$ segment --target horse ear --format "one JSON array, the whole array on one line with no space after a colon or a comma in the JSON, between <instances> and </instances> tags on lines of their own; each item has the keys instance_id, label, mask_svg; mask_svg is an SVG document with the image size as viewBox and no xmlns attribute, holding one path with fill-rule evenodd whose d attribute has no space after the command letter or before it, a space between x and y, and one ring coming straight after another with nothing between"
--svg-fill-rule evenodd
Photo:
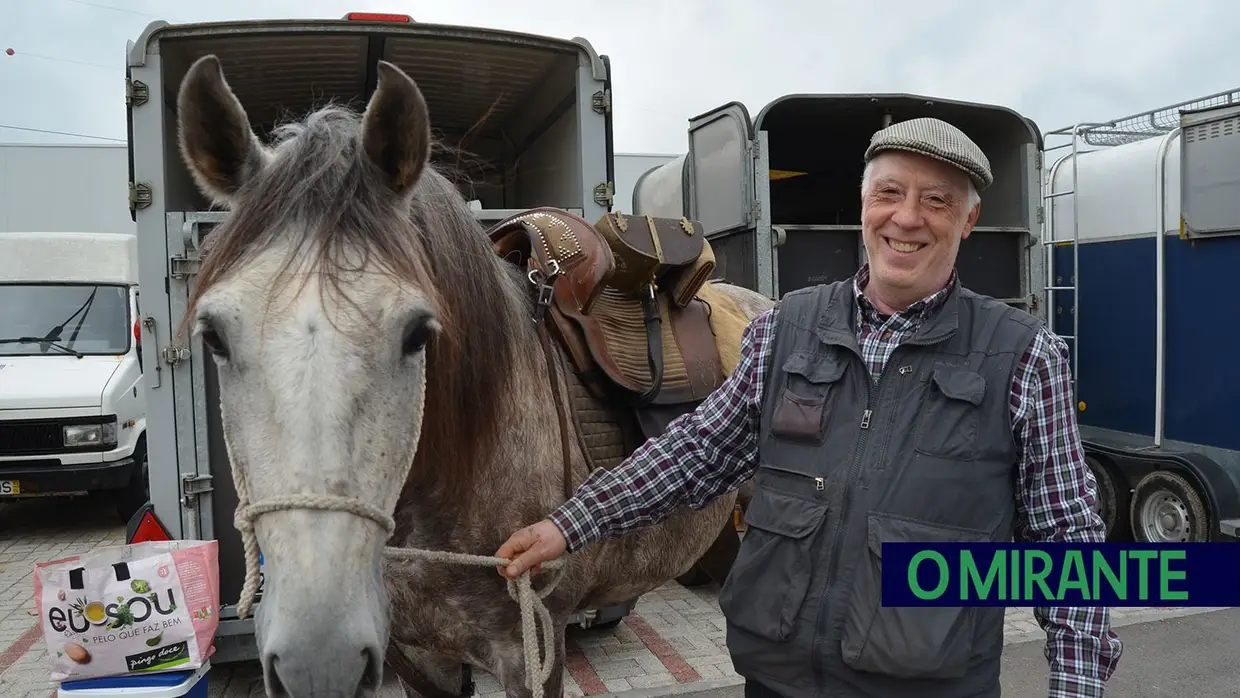
<instances>
[{"instance_id":1,"label":"horse ear","mask_svg":"<svg viewBox=\"0 0 1240 698\"><path fill-rule=\"evenodd\" d=\"M219 203L226 203L248 179L256 174L265 164L267 152L251 129L247 114L225 80L220 62L215 55L207 55L197 60L190 68L180 86L177 101L180 154L202 192Z\"/></svg>"},{"instance_id":2,"label":"horse ear","mask_svg":"<svg viewBox=\"0 0 1240 698\"><path fill-rule=\"evenodd\" d=\"M363 120L362 146L366 157L379 169L394 192L402 196L410 192L418 181L428 162L431 138L428 109L423 95L413 80L396 66L386 61L379 61L377 87L366 108Z\"/></svg>"}]
</instances>

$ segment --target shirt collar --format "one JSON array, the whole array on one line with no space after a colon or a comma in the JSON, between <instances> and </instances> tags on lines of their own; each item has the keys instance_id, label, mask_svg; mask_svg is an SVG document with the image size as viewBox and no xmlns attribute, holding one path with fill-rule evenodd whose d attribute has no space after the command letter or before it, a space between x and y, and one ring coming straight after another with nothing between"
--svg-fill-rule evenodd
<instances>
[{"instance_id":1,"label":"shirt collar","mask_svg":"<svg viewBox=\"0 0 1240 698\"><path fill-rule=\"evenodd\" d=\"M891 317L919 323L939 309L958 282L958 274L954 267L946 284L937 291L911 305L906 309ZM864 290L870 279L870 267L866 262L853 277L853 291L856 299L859 318L864 322L882 325L885 321L881 314L865 294Z\"/></svg>"}]
</instances>

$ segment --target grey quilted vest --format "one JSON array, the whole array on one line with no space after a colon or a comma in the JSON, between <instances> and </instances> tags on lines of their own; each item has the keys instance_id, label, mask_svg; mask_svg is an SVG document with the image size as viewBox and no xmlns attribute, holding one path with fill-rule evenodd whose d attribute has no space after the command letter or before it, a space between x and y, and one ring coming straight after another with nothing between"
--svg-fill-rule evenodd
<instances>
[{"instance_id":1,"label":"grey quilted vest","mask_svg":"<svg viewBox=\"0 0 1240 698\"><path fill-rule=\"evenodd\" d=\"M1010 417L1010 388L1016 363L1034 337L1040 322L1028 314L956 286L941 308L893 353L877 383L870 378L853 331L855 302L851 280L789 293L780 303L761 421L758 470L741 550L719 599L728 622L727 639L736 671L790 697L957 698L998 696L1004 608L885 608L880 605L881 543L906 541L1008 541L1014 535L1016 447Z\"/></svg>"}]
</instances>

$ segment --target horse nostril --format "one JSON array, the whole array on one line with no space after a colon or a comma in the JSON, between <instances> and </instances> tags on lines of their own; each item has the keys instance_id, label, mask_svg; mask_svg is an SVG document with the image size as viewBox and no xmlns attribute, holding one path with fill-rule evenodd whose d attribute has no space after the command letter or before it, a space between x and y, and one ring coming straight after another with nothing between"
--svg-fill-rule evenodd
<instances>
[{"instance_id":1,"label":"horse nostril","mask_svg":"<svg viewBox=\"0 0 1240 698\"><path fill-rule=\"evenodd\" d=\"M264 683L265 681L267 695L274 698L282 698L287 695L287 691L280 677L278 667L279 660L277 655L273 653L265 654L262 660Z\"/></svg>"},{"instance_id":2,"label":"horse nostril","mask_svg":"<svg viewBox=\"0 0 1240 698\"><path fill-rule=\"evenodd\" d=\"M366 665L363 672L359 688L368 688L373 691L378 691L382 682L382 674L383 658L376 648L372 647L368 647L361 652L366 661Z\"/></svg>"}]
</instances>

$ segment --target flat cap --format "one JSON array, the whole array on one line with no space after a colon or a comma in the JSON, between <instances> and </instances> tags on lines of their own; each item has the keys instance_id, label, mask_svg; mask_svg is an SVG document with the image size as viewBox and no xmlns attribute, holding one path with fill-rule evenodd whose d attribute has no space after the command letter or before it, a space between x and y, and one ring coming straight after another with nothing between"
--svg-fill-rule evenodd
<instances>
[{"instance_id":1,"label":"flat cap","mask_svg":"<svg viewBox=\"0 0 1240 698\"><path fill-rule=\"evenodd\" d=\"M993 183L989 160L981 149L965 134L958 128L939 119L924 117L895 123L875 133L863 157L867 163L882 151L899 150L931 157L959 168L969 175L979 193Z\"/></svg>"}]
</instances>

